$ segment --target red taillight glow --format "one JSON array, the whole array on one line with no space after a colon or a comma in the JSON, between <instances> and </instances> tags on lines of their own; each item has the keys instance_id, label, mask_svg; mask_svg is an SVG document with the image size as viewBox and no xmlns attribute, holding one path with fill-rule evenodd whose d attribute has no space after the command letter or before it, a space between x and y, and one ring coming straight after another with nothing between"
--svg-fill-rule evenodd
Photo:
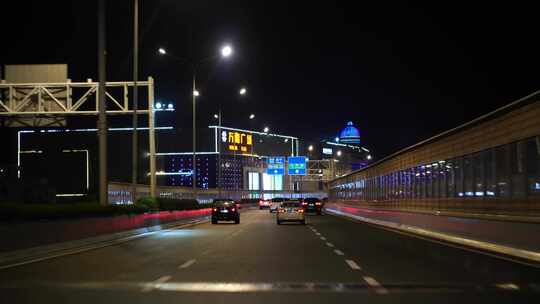
<instances>
[{"instance_id":1,"label":"red taillight glow","mask_svg":"<svg viewBox=\"0 0 540 304\"><path fill-rule=\"evenodd\" d=\"M263 205L263 201L259 201L259 205Z\"/></svg>"},{"instance_id":2,"label":"red taillight glow","mask_svg":"<svg viewBox=\"0 0 540 304\"><path fill-rule=\"evenodd\" d=\"M231 211L234 212L235 210L235 208L231 208Z\"/></svg>"},{"instance_id":3,"label":"red taillight glow","mask_svg":"<svg viewBox=\"0 0 540 304\"><path fill-rule=\"evenodd\" d=\"M302 206L306 206L308 204L306 202L302 202Z\"/></svg>"},{"instance_id":4,"label":"red taillight glow","mask_svg":"<svg viewBox=\"0 0 540 304\"><path fill-rule=\"evenodd\" d=\"M302 213L305 211L302 209L298 209L297 212Z\"/></svg>"},{"instance_id":5,"label":"red taillight glow","mask_svg":"<svg viewBox=\"0 0 540 304\"><path fill-rule=\"evenodd\" d=\"M282 208L281 208L277 210L279 211L278 212L282 213L286 212L286 210Z\"/></svg>"},{"instance_id":6,"label":"red taillight glow","mask_svg":"<svg viewBox=\"0 0 540 304\"><path fill-rule=\"evenodd\" d=\"M316 205L319 206L321 205L321 202L316 202Z\"/></svg>"}]
</instances>

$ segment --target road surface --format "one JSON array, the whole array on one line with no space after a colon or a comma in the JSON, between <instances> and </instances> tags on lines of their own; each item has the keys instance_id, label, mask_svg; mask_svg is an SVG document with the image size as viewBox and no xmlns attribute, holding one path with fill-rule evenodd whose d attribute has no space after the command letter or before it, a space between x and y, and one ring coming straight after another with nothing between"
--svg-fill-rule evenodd
<instances>
[{"instance_id":1,"label":"road surface","mask_svg":"<svg viewBox=\"0 0 540 304\"><path fill-rule=\"evenodd\" d=\"M0 303L9 303L226 303L360 303L364 301L376 303L408 303L431 302L436 303L477 302L494 303L523 301L531 303L538 300L540 293L540 275L536 269L510 262L328 215L320 216L309 216L307 225L289 224L277 226L274 215L265 210L244 210L240 225L206 223L190 227L161 232L147 237L94 250L7 269L0 270Z\"/></svg>"}]
</instances>

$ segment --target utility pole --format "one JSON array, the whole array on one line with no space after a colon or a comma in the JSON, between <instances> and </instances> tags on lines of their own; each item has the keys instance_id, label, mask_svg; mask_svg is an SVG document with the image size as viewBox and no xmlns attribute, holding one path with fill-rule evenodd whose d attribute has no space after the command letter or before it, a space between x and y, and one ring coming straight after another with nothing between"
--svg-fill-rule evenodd
<instances>
[{"instance_id":1,"label":"utility pole","mask_svg":"<svg viewBox=\"0 0 540 304\"><path fill-rule=\"evenodd\" d=\"M104 206L108 204L108 192L107 169L107 128L106 105L105 99L106 65L106 53L105 6L105 0L99 0L98 5L98 77L99 81L98 90L98 103L99 107L98 122L98 134L99 156L99 199L100 205Z\"/></svg>"},{"instance_id":2,"label":"utility pole","mask_svg":"<svg viewBox=\"0 0 540 304\"><path fill-rule=\"evenodd\" d=\"M139 23L138 10L138 0L134 0L134 8L133 41L133 79L134 83L133 90L133 103L132 124L133 128L132 135L132 200L134 204L137 199L137 193L138 161L138 132L137 134L138 120L137 114L138 106L138 47L139 49L138 40Z\"/></svg>"},{"instance_id":3,"label":"utility pole","mask_svg":"<svg viewBox=\"0 0 540 304\"><path fill-rule=\"evenodd\" d=\"M193 106L193 110L192 117L193 115L192 133L193 139L192 137L193 151L192 175L193 193L194 199L197 199L196 168L197 170L196 157L196 94L196 69L197 68L193 67L193 88L192 92Z\"/></svg>"},{"instance_id":4,"label":"utility pole","mask_svg":"<svg viewBox=\"0 0 540 304\"><path fill-rule=\"evenodd\" d=\"M218 190L218 198L222 198L222 181L221 152L221 147L222 143L221 138L222 116L221 105L219 106L218 117L218 124L219 126L217 134L218 138Z\"/></svg>"}]
</instances>

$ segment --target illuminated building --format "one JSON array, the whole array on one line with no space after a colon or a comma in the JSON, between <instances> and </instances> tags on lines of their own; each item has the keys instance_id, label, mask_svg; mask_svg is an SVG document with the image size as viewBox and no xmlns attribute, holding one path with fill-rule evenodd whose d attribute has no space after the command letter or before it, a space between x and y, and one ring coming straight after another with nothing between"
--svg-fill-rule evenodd
<instances>
[{"instance_id":1,"label":"illuminated building","mask_svg":"<svg viewBox=\"0 0 540 304\"><path fill-rule=\"evenodd\" d=\"M360 131L354 126L353 122L350 121L346 123L345 127L338 132L337 136L323 139L306 154L311 158L316 159L332 159L336 162L335 169L335 175L341 175L365 167L372 161L372 154L368 149L361 145Z\"/></svg>"},{"instance_id":2,"label":"illuminated building","mask_svg":"<svg viewBox=\"0 0 540 304\"><path fill-rule=\"evenodd\" d=\"M266 173L266 162L269 157L278 156L285 157L299 155L299 139L295 137L270 133L226 127L210 126L207 130L200 130L199 145L196 155L197 169L196 176L198 189L218 188L219 166L219 156L221 152L221 188L228 190L288 190L294 188L291 179L286 175L270 175ZM157 154L158 162L161 166L162 170L161 184L172 186L192 187L193 154L189 149L187 141L182 152L162 152Z\"/></svg>"}]
</instances>

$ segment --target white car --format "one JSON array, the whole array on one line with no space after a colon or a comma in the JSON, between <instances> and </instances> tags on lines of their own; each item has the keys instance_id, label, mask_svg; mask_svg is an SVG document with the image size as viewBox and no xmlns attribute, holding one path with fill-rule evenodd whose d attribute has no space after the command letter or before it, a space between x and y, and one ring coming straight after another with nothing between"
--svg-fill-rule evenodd
<instances>
[{"instance_id":1,"label":"white car","mask_svg":"<svg viewBox=\"0 0 540 304\"><path fill-rule=\"evenodd\" d=\"M270 205L269 209L270 213L277 212L279 207L281 204L281 203L285 201L285 199L283 198L274 198L270 200Z\"/></svg>"},{"instance_id":2,"label":"white car","mask_svg":"<svg viewBox=\"0 0 540 304\"><path fill-rule=\"evenodd\" d=\"M283 222L290 221L299 222L304 225L306 223L304 210L299 200L288 200L284 201L278 209L277 215L276 216L278 226Z\"/></svg>"}]
</instances>

